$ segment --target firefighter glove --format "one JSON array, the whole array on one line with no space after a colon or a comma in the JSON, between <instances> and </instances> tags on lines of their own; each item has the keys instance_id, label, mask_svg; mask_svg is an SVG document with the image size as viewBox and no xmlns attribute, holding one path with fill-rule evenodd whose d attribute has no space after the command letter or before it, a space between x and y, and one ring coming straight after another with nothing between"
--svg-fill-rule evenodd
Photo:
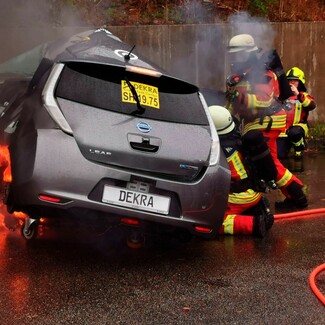
<instances>
[{"instance_id":1,"label":"firefighter glove","mask_svg":"<svg viewBox=\"0 0 325 325\"><path fill-rule=\"evenodd\" d=\"M239 96L239 92L236 90L232 91L228 90L226 92L226 97L227 101L230 101L228 102L233 103Z\"/></svg>"}]
</instances>

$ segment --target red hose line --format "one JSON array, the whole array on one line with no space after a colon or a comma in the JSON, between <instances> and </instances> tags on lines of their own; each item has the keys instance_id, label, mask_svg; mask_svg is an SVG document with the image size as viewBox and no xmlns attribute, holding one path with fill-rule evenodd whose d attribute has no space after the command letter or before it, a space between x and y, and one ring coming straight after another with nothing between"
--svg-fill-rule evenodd
<instances>
[{"instance_id":1,"label":"red hose line","mask_svg":"<svg viewBox=\"0 0 325 325\"><path fill-rule=\"evenodd\" d=\"M293 217L306 216L306 217L309 216L316 214L320 214L325 213L325 208L321 208L317 209L307 210L302 210L300 211L287 213L281 214L275 214L274 217L276 219L284 219Z\"/></svg>"},{"instance_id":2,"label":"red hose line","mask_svg":"<svg viewBox=\"0 0 325 325\"><path fill-rule=\"evenodd\" d=\"M316 277L320 272L325 270L325 263L315 268L310 275L309 280L309 284L312 290L318 299L325 305L325 297L319 289L317 288L316 283Z\"/></svg>"},{"instance_id":3,"label":"red hose line","mask_svg":"<svg viewBox=\"0 0 325 325\"><path fill-rule=\"evenodd\" d=\"M316 278L319 273L325 270L325 263L324 263L315 268L310 275L309 280L309 284L311 289L318 299L325 305L325 297L319 289L317 288L316 283ZM320 209L304 210L300 211L274 215L274 218L279 220L294 217L298 217L302 216L306 217L317 214L324 214L325 212L325 208L318 208Z\"/></svg>"}]
</instances>

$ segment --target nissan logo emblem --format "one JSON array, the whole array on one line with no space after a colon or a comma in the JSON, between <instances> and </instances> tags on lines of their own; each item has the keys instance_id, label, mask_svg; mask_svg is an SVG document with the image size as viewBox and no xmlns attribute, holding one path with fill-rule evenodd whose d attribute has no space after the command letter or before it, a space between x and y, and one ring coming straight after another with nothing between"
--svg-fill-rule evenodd
<instances>
[{"instance_id":1,"label":"nissan logo emblem","mask_svg":"<svg viewBox=\"0 0 325 325\"><path fill-rule=\"evenodd\" d=\"M145 133L149 133L152 129L152 128L148 123L144 122L138 122L136 126L139 131Z\"/></svg>"}]
</instances>

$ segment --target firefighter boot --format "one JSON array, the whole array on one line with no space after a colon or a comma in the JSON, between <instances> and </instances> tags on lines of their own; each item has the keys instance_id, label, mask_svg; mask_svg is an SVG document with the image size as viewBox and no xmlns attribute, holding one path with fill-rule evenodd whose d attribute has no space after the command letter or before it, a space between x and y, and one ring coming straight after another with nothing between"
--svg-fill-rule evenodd
<instances>
[{"instance_id":1,"label":"firefighter boot","mask_svg":"<svg viewBox=\"0 0 325 325\"><path fill-rule=\"evenodd\" d=\"M302 158L304 157L301 157L301 159L296 159L295 157L294 162L294 166L293 171L296 172L303 172L304 170L304 163Z\"/></svg>"},{"instance_id":2,"label":"firefighter boot","mask_svg":"<svg viewBox=\"0 0 325 325\"><path fill-rule=\"evenodd\" d=\"M303 151L297 151L299 150L295 151L294 155L294 159L299 161L303 159Z\"/></svg>"},{"instance_id":3,"label":"firefighter boot","mask_svg":"<svg viewBox=\"0 0 325 325\"><path fill-rule=\"evenodd\" d=\"M303 159L303 152L305 148L304 138L302 136L300 140L296 142L293 142L292 141L295 154L294 152L294 159L299 161Z\"/></svg>"},{"instance_id":4,"label":"firefighter boot","mask_svg":"<svg viewBox=\"0 0 325 325\"><path fill-rule=\"evenodd\" d=\"M295 208L298 209L303 209L307 207L308 206L308 202L306 196L303 191L302 188L303 188L301 185L294 181L286 188L287 191L290 196L290 198L287 197L284 201L280 202L275 202L275 208L279 210L283 210Z\"/></svg>"},{"instance_id":5,"label":"firefighter boot","mask_svg":"<svg viewBox=\"0 0 325 325\"><path fill-rule=\"evenodd\" d=\"M253 233L254 237L258 237L261 238L265 237L266 233L266 225L265 216L263 215L256 215L254 216L253 225Z\"/></svg>"}]
</instances>

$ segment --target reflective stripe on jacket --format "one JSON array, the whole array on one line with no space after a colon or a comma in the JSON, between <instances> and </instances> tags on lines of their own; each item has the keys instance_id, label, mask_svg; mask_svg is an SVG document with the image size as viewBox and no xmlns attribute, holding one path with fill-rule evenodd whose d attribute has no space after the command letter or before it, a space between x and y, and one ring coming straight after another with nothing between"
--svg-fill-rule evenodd
<instances>
[{"instance_id":1,"label":"reflective stripe on jacket","mask_svg":"<svg viewBox=\"0 0 325 325\"><path fill-rule=\"evenodd\" d=\"M297 96L290 97L289 102L291 103L292 109L288 111L287 112L287 123L286 128L289 128L291 126L296 125L302 123L307 123L308 118L309 114L310 111L315 109L316 108L316 104L314 100L308 93L304 92L305 93L301 93Z\"/></svg>"},{"instance_id":2,"label":"reflective stripe on jacket","mask_svg":"<svg viewBox=\"0 0 325 325\"><path fill-rule=\"evenodd\" d=\"M234 204L248 204L259 201L262 195L262 193L258 192L253 191L255 190L249 189L247 191L238 193L230 193L228 197L228 202Z\"/></svg>"},{"instance_id":3,"label":"reflective stripe on jacket","mask_svg":"<svg viewBox=\"0 0 325 325\"><path fill-rule=\"evenodd\" d=\"M307 124L310 111L314 110L316 107L315 99L306 92L300 92L298 96L294 96L290 97L288 101L293 109L286 111L287 117L286 126L286 130L292 126L299 126L303 128L306 136L308 135L308 131L309 129ZM286 131L280 134L280 137L287 137Z\"/></svg>"},{"instance_id":4,"label":"reflective stripe on jacket","mask_svg":"<svg viewBox=\"0 0 325 325\"><path fill-rule=\"evenodd\" d=\"M240 152L234 148L229 146L230 147L223 147L226 157L231 173L231 183L240 182L240 181L249 178L245 167L243 163L242 156ZM256 202L261 198L262 194L254 191L253 189L247 189L238 193L231 192L228 197L228 202L235 204L250 204L256 201Z\"/></svg>"},{"instance_id":5,"label":"reflective stripe on jacket","mask_svg":"<svg viewBox=\"0 0 325 325\"><path fill-rule=\"evenodd\" d=\"M279 93L279 86L277 77L271 70L259 69L255 68L245 74L239 83L234 86L239 95L233 103L228 103L233 113L238 115L243 121L243 134L250 130L260 129L258 130L276 129L284 132L286 123L286 112L280 106L275 110L271 112L267 110L276 104Z\"/></svg>"}]
</instances>

